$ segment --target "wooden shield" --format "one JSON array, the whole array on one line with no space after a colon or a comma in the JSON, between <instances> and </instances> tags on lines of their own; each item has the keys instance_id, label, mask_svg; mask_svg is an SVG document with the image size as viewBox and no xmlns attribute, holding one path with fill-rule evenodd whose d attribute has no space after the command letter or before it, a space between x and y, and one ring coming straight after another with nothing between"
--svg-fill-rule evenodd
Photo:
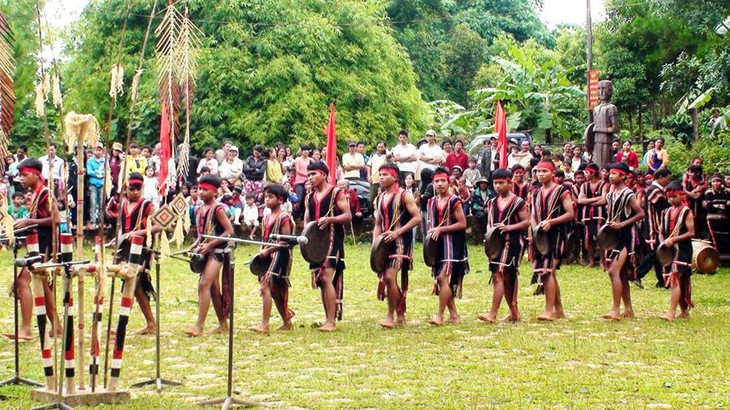
<instances>
[{"instance_id":1,"label":"wooden shield","mask_svg":"<svg viewBox=\"0 0 730 410\"><path fill-rule=\"evenodd\" d=\"M432 239L430 235L428 235L424 238L423 249L423 255L425 264L429 267L434 267L438 265L438 241Z\"/></svg>"},{"instance_id":2,"label":"wooden shield","mask_svg":"<svg viewBox=\"0 0 730 410\"><path fill-rule=\"evenodd\" d=\"M253 257L249 264L249 267L252 274L258 277L264 276L272 262L271 256L264 257L260 254L258 254Z\"/></svg>"},{"instance_id":3,"label":"wooden shield","mask_svg":"<svg viewBox=\"0 0 730 410\"><path fill-rule=\"evenodd\" d=\"M536 250L543 255L547 255L549 251L549 246L550 248L548 233L540 228L539 226L535 226L532 230L532 239L535 245Z\"/></svg>"},{"instance_id":4,"label":"wooden shield","mask_svg":"<svg viewBox=\"0 0 730 410\"><path fill-rule=\"evenodd\" d=\"M494 260L499 258L502 253L504 248L506 244L506 240L505 236L497 227L492 227L487 229L485 236L485 253L490 260Z\"/></svg>"},{"instance_id":5,"label":"wooden shield","mask_svg":"<svg viewBox=\"0 0 730 410\"><path fill-rule=\"evenodd\" d=\"M613 250L619 245L620 239L619 232L618 230L609 228L606 224L599 229L596 240L598 245L605 250Z\"/></svg>"},{"instance_id":6,"label":"wooden shield","mask_svg":"<svg viewBox=\"0 0 730 410\"><path fill-rule=\"evenodd\" d=\"M303 229L301 235L307 238L308 242L300 246L302 257L308 262L312 264L322 264L327 257L330 246L330 226L324 229L320 229L316 221L310 221Z\"/></svg>"},{"instance_id":7,"label":"wooden shield","mask_svg":"<svg viewBox=\"0 0 730 410\"><path fill-rule=\"evenodd\" d=\"M676 246L667 246L666 242L662 242L657 248L656 253L656 257L658 262L663 266L670 266L673 262L675 258L677 251Z\"/></svg>"},{"instance_id":8,"label":"wooden shield","mask_svg":"<svg viewBox=\"0 0 730 410\"><path fill-rule=\"evenodd\" d=\"M379 236L373 241L371 249L370 262L371 270L377 273L385 272L387 268L389 261L389 257L388 252L391 244L389 244L384 241L383 236Z\"/></svg>"}]
</instances>

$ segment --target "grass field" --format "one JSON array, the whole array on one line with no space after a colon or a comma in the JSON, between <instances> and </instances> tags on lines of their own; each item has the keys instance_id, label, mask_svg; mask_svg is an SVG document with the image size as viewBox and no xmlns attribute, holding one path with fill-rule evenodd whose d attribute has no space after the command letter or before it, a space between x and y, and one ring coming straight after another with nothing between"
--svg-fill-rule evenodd
<instances>
[{"instance_id":1,"label":"grass field","mask_svg":"<svg viewBox=\"0 0 730 410\"><path fill-rule=\"evenodd\" d=\"M243 264L255 251L253 245L237 249L237 264L234 381L235 397L256 401L278 408L730 408L730 269L721 269L718 274L693 276L694 308L691 319L668 323L658 319L668 306L668 291L655 289L650 278L646 277L647 290L631 288L637 319L610 323L599 318L610 308L610 286L605 272L575 266L565 267L558 273L567 319L551 323L539 323L534 318L542 312L543 296L533 296L528 265L523 265L519 295L522 323L489 325L476 321L477 314L485 312L491 293L483 250L477 247L470 248L471 274L465 279L464 298L456 302L464 323L435 328L425 323L437 309L437 298L430 295L432 281L422 260L419 246L409 294L408 327L383 331L376 323L384 316L386 305L375 298L377 279L369 269L369 245L347 247L344 318L335 334L323 334L314 329L324 320L318 290L311 290L305 264L297 254L292 272L291 307L296 313L293 331L259 335L245 330L260 320L260 301L257 282ZM186 263L167 259L162 267L162 377L183 382L182 387L166 387L160 395L151 387L133 390L133 399L114 409L194 408L197 401L226 396L226 335L187 338L181 331L193 323L197 308L197 276L189 272ZM120 383L125 387L154 376L154 336L128 336ZM37 340L21 344L21 374L41 381L42 371ZM34 405L27 387L5 386L0 393L12 397L0 403L0 408L28 408ZM13 370L13 344L1 339L0 378L11 377ZM12 331L12 298L4 298L0 308L0 331ZM4 290L11 281L10 253L0 254ZM130 329L143 326L138 308L133 308ZM206 330L212 330L216 323L211 309ZM89 279L86 300L91 301L92 285ZM271 328L276 328L281 320L274 318ZM90 329L89 304L86 323ZM499 317L507 315L503 306Z\"/></svg>"}]
</instances>

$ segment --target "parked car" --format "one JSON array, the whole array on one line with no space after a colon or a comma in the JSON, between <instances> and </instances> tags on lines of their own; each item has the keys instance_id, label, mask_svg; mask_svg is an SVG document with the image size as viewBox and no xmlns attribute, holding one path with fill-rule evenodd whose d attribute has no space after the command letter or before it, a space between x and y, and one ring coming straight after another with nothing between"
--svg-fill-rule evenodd
<instances>
[{"instance_id":1,"label":"parked car","mask_svg":"<svg viewBox=\"0 0 730 410\"><path fill-rule=\"evenodd\" d=\"M497 137L497 133L493 133L489 134L476 135L466 146L465 150L469 156L474 156L483 150L484 142L493 136ZM520 147L523 140L529 140L531 148L533 144L532 142L531 135L525 131L520 132L506 134L508 143L512 143L519 147Z\"/></svg>"}]
</instances>

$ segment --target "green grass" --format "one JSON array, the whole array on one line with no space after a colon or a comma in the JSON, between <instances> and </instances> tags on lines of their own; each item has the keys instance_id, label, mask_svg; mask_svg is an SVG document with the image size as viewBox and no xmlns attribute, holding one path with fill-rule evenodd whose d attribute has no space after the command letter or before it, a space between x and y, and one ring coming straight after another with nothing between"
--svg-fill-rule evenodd
<instances>
[{"instance_id":1,"label":"green grass","mask_svg":"<svg viewBox=\"0 0 730 410\"><path fill-rule=\"evenodd\" d=\"M384 316L386 305L375 298L377 279L369 269L369 246L363 245L347 247L344 317L335 334L321 334L314 328L324 320L318 290L312 290L304 261L297 255L292 272L291 307L296 313L294 331L258 335L245 330L260 320L260 301L257 282L243 264L256 250L251 246L237 249L236 315L234 381L235 397L262 402L277 408L555 408L730 408L730 337L730 269L722 269L716 276L693 275L694 309L690 320L667 323L658 318L668 306L668 292L653 288L648 276L646 290L632 289L637 319L609 323L599 318L610 308L610 286L605 272L575 266L565 267L558 273L567 319L553 323L539 323L534 319L542 310L543 296L532 296L529 265L525 262L520 280L519 302L523 323L488 325L476 321L476 314L485 312L491 295L484 254L478 246L470 249L472 271L464 283L464 298L456 303L464 323L434 328L425 323L437 309L437 298L430 295L432 282L418 249L409 295L408 327L388 331L380 329L376 322ZM133 390L133 399L114 409L195 408L195 401L226 395L226 335L187 338L181 331L193 323L197 308L197 276L189 272L186 263L169 260L162 267L162 377L183 382L183 387L165 387L161 395L149 388ZM125 387L154 376L154 337L128 337L120 382ZM41 381L42 375L37 340L21 344L21 374ZM27 408L37 404L30 399L28 387L2 387L0 393L15 397L0 403L1 408ZM9 377L14 369L12 343L0 340L0 378ZM12 331L12 299L6 298L0 309L0 331ZM4 290L10 281L9 252L0 255ZM134 307L130 329L142 327L140 311ZM206 330L214 329L215 321L211 309ZM91 300L92 285L88 285L87 301ZM272 329L281 323L275 317ZM507 315L503 306L499 317Z\"/></svg>"}]
</instances>

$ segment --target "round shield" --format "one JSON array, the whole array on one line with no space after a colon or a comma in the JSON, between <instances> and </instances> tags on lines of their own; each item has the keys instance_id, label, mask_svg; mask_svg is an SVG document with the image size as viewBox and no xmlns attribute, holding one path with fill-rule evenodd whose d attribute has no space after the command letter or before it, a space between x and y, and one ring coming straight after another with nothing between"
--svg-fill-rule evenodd
<instances>
[{"instance_id":1,"label":"round shield","mask_svg":"<svg viewBox=\"0 0 730 410\"><path fill-rule=\"evenodd\" d=\"M424 239L423 248L423 255L425 264L429 267L433 267L437 266L438 262L438 241L431 238L428 234Z\"/></svg>"},{"instance_id":2,"label":"round shield","mask_svg":"<svg viewBox=\"0 0 730 410\"><path fill-rule=\"evenodd\" d=\"M701 240L694 239L692 240L693 254L692 263L699 273L710 274L715 272L719 265L720 258L719 253L709 242Z\"/></svg>"},{"instance_id":3,"label":"round shield","mask_svg":"<svg viewBox=\"0 0 730 410\"><path fill-rule=\"evenodd\" d=\"M676 246L667 246L666 242L662 242L658 247L656 251L656 258L659 263L663 266L668 266L672 264L675 258L677 251Z\"/></svg>"},{"instance_id":4,"label":"round shield","mask_svg":"<svg viewBox=\"0 0 730 410\"><path fill-rule=\"evenodd\" d=\"M389 257L388 252L391 244L386 243L383 236L379 236L373 241L371 249L370 262L371 270L377 273L382 273L387 269L389 261Z\"/></svg>"},{"instance_id":5,"label":"round shield","mask_svg":"<svg viewBox=\"0 0 730 410\"><path fill-rule=\"evenodd\" d=\"M259 277L264 276L270 266L272 260L270 255L265 257L260 254L256 254L253 258L249 264L249 267L252 274Z\"/></svg>"},{"instance_id":6,"label":"round shield","mask_svg":"<svg viewBox=\"0 0 730 410\"><path fill-rule=\"evenodd\" d=\"M613 250L619 245L620 239L619 232L618 230L609 228L607 225L605 225L599 229L596 240L598 245L605 250Z\"/></svg>"},{"instance_id":7,"label":"round shield","mask_svg":"<svg viewBox=\"0 0 730 410\"><path fill-rule=\"evenodd\" d=\"M570 262L577 261L580 257L581 246L580 245L580 241L578 237L573 231L567 234L565 254L564 257Z\"/></svg>"},{"instance_id":8,"label":"round shield","mask_svg":"<svg viewBox=\"0 0 730 410\"><path fill-rule=\"evenodd\" d=\"M485 236L485 253L490 260L498 259L502 253L504 249L506 244L506 240L505 235L498 229L500 228L492 227L487 229Z\"/></svg>"},{"instance_id":9,"label":"round shield","mask_svg":"<svg viewBox=\"0 0 730 410\"><path fill-rule=\"evenodd\" d=\"M540 254L545 255L549 254L549 238L548 233L540 228L539 226L535 226L532 230L532 239L536 249Z\"/></svg>"},{"instance_id":10,"label":"round shield","mask_svg":"<svg viewBox=\"0 0 730 410\"><path fill-rule=\"evenodd\" d=\"M197 253L189 253L190 260L189 264L192 272L197 273L202 273L205 267L206 259L204 255Z\"/></svg>"},{"instance_id":11,"label":"round shield","mask_svg":"<svg viewBox=\"0 0 730 410\"><path fill-rule=\"evenodd\" d=\"M320 229L316 221L310 221L303 229L301 236L307 237L307 243L300 246L302 257L308 262L312 264L321 264L327 258L330 245L330 228Z\"/></svg>"}]
</instances>

